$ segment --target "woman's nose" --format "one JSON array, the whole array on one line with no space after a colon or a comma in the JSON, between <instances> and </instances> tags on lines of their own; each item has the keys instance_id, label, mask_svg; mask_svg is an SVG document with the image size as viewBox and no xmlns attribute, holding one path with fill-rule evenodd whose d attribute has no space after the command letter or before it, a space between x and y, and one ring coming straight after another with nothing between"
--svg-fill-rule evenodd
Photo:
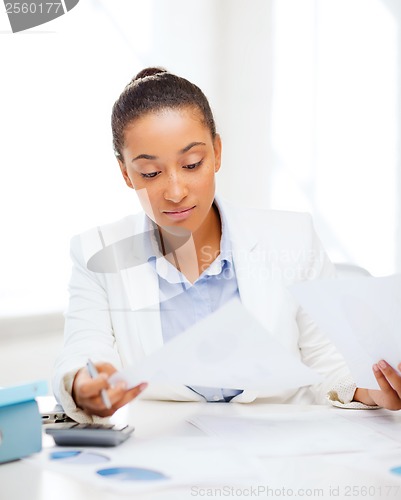
<instances>
[{"instance_id":1,"label":"woman's nose","mask_svg":"<svg viewBox=\"0 0 401 500\"><path fill-rule=\"evenodd\" d=\"M179 174L170 174L167 178L164 194L165 199L174 203L178 203L187 196L188 190L186 184L182 178Z\"/></svg>"}]
</instances>

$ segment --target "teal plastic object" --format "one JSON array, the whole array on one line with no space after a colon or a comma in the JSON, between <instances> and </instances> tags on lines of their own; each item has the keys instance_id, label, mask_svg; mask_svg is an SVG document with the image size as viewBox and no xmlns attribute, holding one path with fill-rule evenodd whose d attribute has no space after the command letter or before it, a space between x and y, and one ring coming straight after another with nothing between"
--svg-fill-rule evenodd
<instances>
[{"instance_id":1,"label":"teal plastic object","mask_svg":"<svg viewBox=\"0 0 401 500\"><path fill-rule=\"evenodd\" d=\"M38 396L45 396L48 390L47 383L48 382L40 380L10 387L0 388L0 407L16 403L21 403L21 402L34 400Z\"/></svg>"},{"instance_id":2,"label":"teal plastic object","mask_svg":"<svg viewBox=\"0 0 401 500\"><path fill-rule=\"evenodd\" d=\"M22 458L41 450L42 446L42 421L37 404L34 398L39 395L45 395L47 392L47 384L44 382L38 382L12 388L0 389L0 464Z\"/></svg>"}]
</instances>

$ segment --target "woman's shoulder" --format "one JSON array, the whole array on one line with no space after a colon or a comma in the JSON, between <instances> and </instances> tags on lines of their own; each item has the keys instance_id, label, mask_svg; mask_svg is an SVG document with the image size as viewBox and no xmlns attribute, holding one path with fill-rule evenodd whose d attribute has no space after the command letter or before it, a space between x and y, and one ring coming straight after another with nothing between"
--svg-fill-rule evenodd
<instances>
[{"instance_id":1,"label":"woman's shoulder","mask_svg":"<svg viewBox=\"0 0 401 500\"><path fill-rule=\"evenodd\" d=\"M93 226L75 235L74 238L81 238L95 233L99 234L100 237L108 240L119 239L133 235L145 229L145 222L146 216L142 211L134 214L130 214L114 221L105 223L95 226Z\"/></svg>"},{"instance_id":2,"label":"woman's shoulder","mask_svg":"<svg viewBox=\"0 0 401 500\"><path fill-rule=\"evenodd\" d=\"M243 225L257 226L264 225L262 226L281 227L283 230L283 225L298 226L300 225L304 228L312 225L312 218L310 214L306 212L299 212L287 210L280 210L264 208L260 208L243 205L222 199L219 197L217 200L219 208L223 211L225 216L233 222Z\"/></svg>"},{"instance_id":3,"label":"woman's shoulder","mask_svg":"<svg viewBox=\"0 0 401 500\"><path fill-rule=\"evenodd\" d=\"M123 245L125 241L129 241L132 237L146 232L146 217L143 211L135 214L131 214L115 221L106 223L98 226L94 226L72 237L70 242L71 254L88 262L93 256L102 251L106 251L116 245Z\"/></svg>"},{"instance_id":4,"label":"woman's shoulder","mask_svg":"<svg viewBox=\"0 0 401 500\"><path fill-rule=\"evenodd\" d=\"M287 249L294 248L312 248L315 244L316 238L312 218L308 213L281 210L276 210L241 206L228 202L223 202L219 204L219 208L224 211L224 218L227 224L231 239L237 247L251 247L257 244L261 245L261 248Z\"/></svg>"}]
</instances>

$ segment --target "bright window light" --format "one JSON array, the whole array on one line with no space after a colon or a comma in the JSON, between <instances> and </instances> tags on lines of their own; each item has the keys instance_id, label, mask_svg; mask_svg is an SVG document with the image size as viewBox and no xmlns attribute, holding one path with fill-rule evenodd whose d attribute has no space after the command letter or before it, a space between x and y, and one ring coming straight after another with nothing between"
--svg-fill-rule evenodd
<instances>
[{"instance_id":1,"label":"bright window light","mask_svg":"<svg viewBox=\"0 0 401 500\"><path fill-rule=\"evenodd\" d=\"M272 206L278 208L312 211L319 232L333 260L359 264L375 275L391 274L396 271L397 173L398 122L396 113L400 87L397 83L397 28L395 18L381 0L337 0L333 2L323 0L311 1L284 0L275 2L275 28L274 41L275 51L272 137L275 161L271 189Z\"/></svg>"}]
</instances>

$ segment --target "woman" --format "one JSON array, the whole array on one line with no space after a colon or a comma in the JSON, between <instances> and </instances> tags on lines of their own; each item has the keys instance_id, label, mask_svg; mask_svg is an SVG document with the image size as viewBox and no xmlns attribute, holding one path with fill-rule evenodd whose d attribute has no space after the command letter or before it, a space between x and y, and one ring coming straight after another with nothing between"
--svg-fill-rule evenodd
<instances>
[{"instance_id":1,"label":"woman","mask_svg":"<svg viewBox=\"0 0 401 500\"><path fill-rule=\"evenodd\" d=\"M324 402L327 396L338 406L379 405L394 409L401 408L400 393L391 387L400 376L388 365L375 364L374 371L382 391L357 389L341 356L298 306L287 290L288 285L301 280L334 276L334 270L316 236L309 215L303 214L245 209L232 206L215 197L215 175L220 168L222 146L207 99L198 87L184 79L157 68L149 68L140 72L125 89L113 107L112 126L115 153L126 184L138 194L144 213L87 232L72 239L71 252L74 263L70 286L71 297L66 319L64 348L56 364L54 383L55 394L69 415L79 421L90 421L94 416L107 417L146 389L146 382L128 391L123 385L109 387L108 377L118 369L137 362L169 340L235 297L240 298L242 302L286 348L298 356L303 362L324 375L324 380L320 385L273 393L260 393L234 388L175 387L150 385L143 397L174 400L195 400L248 402L262 396L272 402ZM95 360L99 376L91 379L85 365L89 357ZM110 400L110 409L102 393L105 389Z\"/></svg>"}]
</instances>

